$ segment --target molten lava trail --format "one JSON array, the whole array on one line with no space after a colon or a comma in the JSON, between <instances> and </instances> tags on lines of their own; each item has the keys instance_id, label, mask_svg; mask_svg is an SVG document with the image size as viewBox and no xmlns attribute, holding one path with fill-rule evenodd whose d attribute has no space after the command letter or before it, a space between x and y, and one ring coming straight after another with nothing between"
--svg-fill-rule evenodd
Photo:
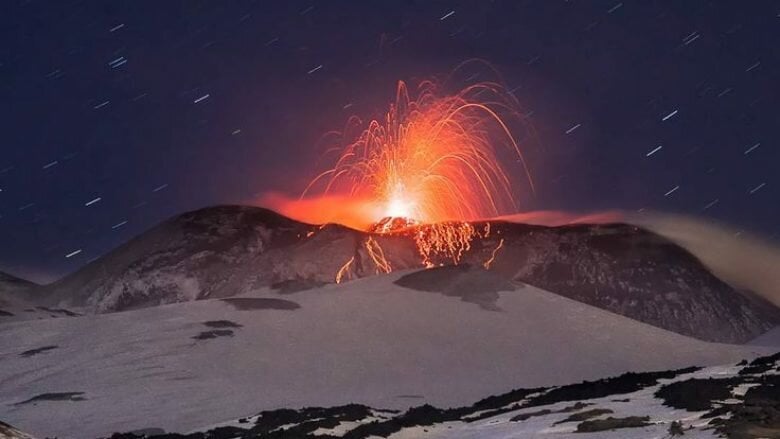
<instances>
[{"instance_id":1,"label":"molten lava trail","mask_svg":"<svg viewBox=\"0 0 780 439\"><path fill-rule=\"evenodd\" d=\"M361 227L373 233L411 233L420 254L422 266L430 267L443 257L456 265L470 248L473 239L481 234L470 221L517 212L515 189L518 180L525 181L532 192L534 186L524 155L509 126L523 123L517 100L497 82L483 82L468 86L453 94L442 93L434 81L424 81L419 85L413 99L405 82L399 80L394 101L383 119L371 121L365 126L358 117L351 117L342 133L338 133L339 142L325 153L332 158L332 165L314 178L303 192L301 199L318 195L324 198L336 195L358 202L371 218ZM363 245L379 272L390 272L393 268L376 239L368 238ZM340 282L351 264L347 262L337 276ZM501 163L511 163L507 170ZM509 175L522 175L520 180Z\"/></svg>"}]
</instances>

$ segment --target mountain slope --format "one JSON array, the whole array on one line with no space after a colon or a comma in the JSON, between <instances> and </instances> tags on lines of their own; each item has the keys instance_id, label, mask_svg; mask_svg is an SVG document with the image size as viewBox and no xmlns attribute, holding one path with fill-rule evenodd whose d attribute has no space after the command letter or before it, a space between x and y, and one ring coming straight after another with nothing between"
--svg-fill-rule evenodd
<instances>
[{"instance_id":1,"label":"mountain slope","mask_svg":"<svg viewBox=\"0 0 780 439\"><path fill-rule=\"evenodd\" d=\"M771 329L778 321L778 310L773 304L737 291L716 277L691 254L668 239L634 226L622 224L582 225L555 227L536 227L517 224L502 224L493 227L504 239L503 252L491 266L492 270L505 273L513 278L585 303L683 334L711 341L745 342Z\"/></svg>"},{"instance_id":2,"label":"mountain slope","mask_svg":"<svg viewBox=\"0 0 780 439\"><path fill-rule=\"evenodd\" d=\"M33 283L2 272L0 272L0 317L9 317L13 314L17 313L29 305L32 297L32 292L36 289L37 285Z\"/></svg>"},{"instance_id":3,"label":"mountain slope","mask_svg":"<svg viewBox=\"0 0 780 439\"><path fill-rule=\"evenodd\" d=\"M494 279L493 288L479 301L492 303L492 310L471 299L477 293L469 285L484 284L485 271L460 269L460 281L450 284L445 291L426 291L428 283L401 272L281 295L274 290L260 289L255 296L174 304L118 313L3 324L0 346L6 346L0 366L0 419L34 435L82 438L152 427L183 432L203 425L204 419L231 419L254 411L281 407L330 406L355 402L377 407L402 409L427 402L442 407L462 405L513 388L555 385L634 371L659 370L697 365L722 364L768 352L767 348L706 343L657 328L529 286L513 286ZM446 269L424 271L426 276L453 274Z\"/></svg>"},{"instance_id":4,"label":"mountain slope","mask_svg":"<svg viewBox=\"0 0 780 439\"><path fill-rule=\"evenodd\" d=\"M336 225L316 226L296 222L265 209L239 206L222 206L191 212L169 220L68 277L45 288L49 306L86 307L97 312L109 312L175 302L245 294L269 285L317 285L334 281L341 269L344 280L374 275L389 267L393 270L418 268L423 264L413 237L416 229L389 235L370 234ZM771 304L744 296L711 274L694 256L665 238L637 227L622 224L546 227L493 221L473 225L480 230L491 230L474 240L461 261L478 268L494 257L489 269L511 280L517 280L666 329L710 341L745 342L774 327L780 320L780 311ZM380 247L388 267L379 266L371 254ZM449 259L441 256L435 263L450 263Z\"/></svg>"},{"instance_id":5,"label":"mountain slope","mask_svg":"<svg viewBox=\"0 0 780 439\"><path fill-rule=\"evenodd\" d=\"M229 281L259 256L276 247L289 245L312 227L288 219L268 210L234 206L225 206L187 213L167 221L134 239L75 273L45 288L50 302L93 308L98 311L114 311L175 302L233 295L238 292L230 290Z\"/></svg>"}]
</instances>

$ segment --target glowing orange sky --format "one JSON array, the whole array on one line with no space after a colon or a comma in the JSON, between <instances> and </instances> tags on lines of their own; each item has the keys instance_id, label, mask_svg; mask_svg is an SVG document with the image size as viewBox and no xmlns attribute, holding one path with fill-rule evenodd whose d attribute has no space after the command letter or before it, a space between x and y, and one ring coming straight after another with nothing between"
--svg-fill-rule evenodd
<instances>
[{"instance_id":1,"label":"glowing orange sky","mask_svg":"<svg viewBox=\"0 0 780 439\"><path fill-rule=\"evenodd\" d=\"M353 196L332 194L302 199L289 197L280 193L267 193L257 200L256 204L272 209L284 215L297 220L312 224L336 223L364 231L382 215L381 206L377 202L364 199L359 199Z\"/></svg>"},{"instance_id":2,"label":"glowing orange sky","mask_svg":"<svg viewBox=\"0 0 780 439\"><path fill-rule=\"evenodd\" d=\"M533 182L521 148L510 127L522 124L518 101L497 82L486 81L466 86L455 93L445 93L436 81L422 81L412 92L403 81L398 81L394 100L383 118L364 123L357 117L351 117L333 145L324 153L323 162L330 164L312 179L298 201L276 194L267 194L261 202L291 217L312 223L335 222L362 229L386 217L406 217L422 223L439 223L447 221L469 221L518 211L516 187L519 181L533 193Z\"/></svg>"}]
</instances>

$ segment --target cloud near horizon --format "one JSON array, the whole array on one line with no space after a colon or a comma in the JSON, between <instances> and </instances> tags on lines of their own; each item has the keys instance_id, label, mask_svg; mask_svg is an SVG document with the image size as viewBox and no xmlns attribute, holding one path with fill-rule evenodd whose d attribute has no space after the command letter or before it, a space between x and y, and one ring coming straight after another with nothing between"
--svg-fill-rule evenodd
<instances>
[{"instance_id":1,"label":"cloud near horizon","mask_svg":"<svg viewBox=\"0 0 780 439\"><path fill-rule=\"evenodd\" d=\"M648 229L668 238L685 248L693 254L718 277L735 288L752 291L780 307L780 248L769 241L756 235L742 232L730 226L699 218L675 214L655 213L626 215L625 221Z\"/></svg>"},{"instance_id":2,"label":"cloud near horizon","mask_svg":"<svg viewBox=\"0 0 780 439\"><path fill-rule=\"evenodd\" d=\"M686 249L699 259L715 275L736 289L750 291L780 307L780 247L757 235L743 232L733 227L702 218L662 212L631 213L618 210L584 213L585 214L560 211L547 211L527 212L498 218L509 221L551 226L581 223L597 223L624 222L645 228L669 239Z\"/></svg>"}]
</instances>

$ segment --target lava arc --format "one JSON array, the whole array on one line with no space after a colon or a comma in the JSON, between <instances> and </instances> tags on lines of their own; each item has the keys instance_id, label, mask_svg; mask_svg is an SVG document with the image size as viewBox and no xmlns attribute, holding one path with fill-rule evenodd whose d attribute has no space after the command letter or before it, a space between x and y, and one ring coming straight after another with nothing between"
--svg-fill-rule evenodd
<instances>
[{"instance_id":1,"label":"lava arc","mask_svg":"<svg viewBox=\"0 0 780 439\"><path fill-rule=\"evenodd\" d=\"M373 120L361 129L361 120L351 117L340 137L347 140L328 151L336 154L332 166L314 178L302 194L302 199L318 193L322 195L340 194L371 205L375 223L385 218L404 218L401 224L408 222L428 224L450 221L468 221L516 212L515 183L519 180L514 175L521 174L533 191L533 183L520 147L512 132L508 118L521 123L521 116L516 99L497 82L484 82L468 86L453 95L442 94L434 81L425 81L420 84L413 99L405 82L399 81L395 100L383 120ZM501 162L516 164L519 169L505 169Z\"/></svg>"},{"instance_id":2,"label":"lava arc","mask_svg":"<svg viewBox=\"0 0 780 439\"><path fill-rule=\"evenodd\" d=\"M442 93L436 81L422 81L413 95L405 82L399 80L394 101L382 120L372 120L365 126L358 117L350 117L343 132L335 133L340 141L325 154L333 154L330 167L315 177L304 190L301 199L313 198L349 200L349 204L333 205L335 211L357 205L370 216L361 224L348 224L378 234L405 234L413 238L421 257L421 265L429 267L447 261L457 264L473 239L481 233L470 221L517 212L516 187L523 180L533 192L533 182L524 156L511 127L524 123L517 100L497 82L482 82L468 86L453 94ZM372 258L378 270L386 272L392 270L382 255L378 241L366 242L366 251Z\"/></svg>"}]
</instances>

